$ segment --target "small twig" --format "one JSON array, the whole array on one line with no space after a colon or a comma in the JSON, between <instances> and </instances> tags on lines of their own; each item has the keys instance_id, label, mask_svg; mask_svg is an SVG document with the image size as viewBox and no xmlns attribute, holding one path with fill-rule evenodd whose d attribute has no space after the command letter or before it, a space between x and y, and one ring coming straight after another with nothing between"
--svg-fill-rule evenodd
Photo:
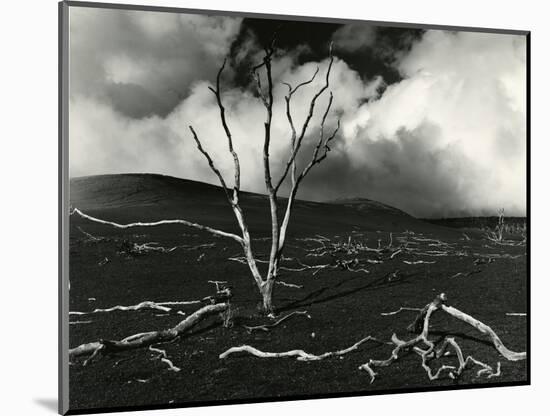
<instances>
[{"instance_id":1,"label":"small twig","mask_svg":"<svg viewBox=\"0 0 550 416\"><path fill-rule=\"evenodd\" d=\"M302 285L298 285L290 283L285 282L281 280L276 280L275 283L276 284L286 287L300 289L304 288L303 287Z\"/></svg>"},{"instance_id":2,"label":"small twig","mask_svg":"<svg viewBox=\"0 0 550 416\"><path fill-rule=\"evenodd\" d=\"M157 357L161 359L160 360L168 365L170 371L178 372L182 370L181 369L173 364L173 363L169 358L168 360L167 354L165 350L156 348L151 345L150 344L149 349L149 350L160 355Z\"/></svg>"},{"instance_id":3,"label":"small twig","mask_svg":"<svg viewBox=\"0 0 550 416\"><path fill-rule=\"evenodd\" d=\"M307 311L295 311L291 313L287 315L286 315L277 321L271 324L260 325L256 326L244 326L244 328L248 330L246 331L252 332L256 330L269 331L270 329L275 327L293 316L299 315L303 315L307 317L309 319L311 319L311 317Z\"/></svg>"},{"instance_id":4,"label":"small twig","mask_svg":"<svg viewBox=\"0 0 550 416\"><path fill-rule=\"evenodd\" d=\"M103 237L98 237L91 234L83 230L80 226L75 227L91 241L98 242L104 240L106 239Z\"/></svg>"},{"instance_id":5,"label":"small twig","mask_svg":"<svg viewBox=\"0 0 550 416\"><path fill-rule=\"evenodd\" d=\"M418 312L422 310L422 308L406 307L400 307L399 309L391 312L384 312L380 314L383 316L388 316L397 314L403 311L414 311Z\"/></svg>"},{"instance_id":6,"label":"small twig","mask_svg":"<svg viewBox=\"0 0 550 416\"><path fill-rule=\"evenodd\" d=\"M399 249L395 251L395 253L394 251L390 257L390 259L392 259L398 254L402 252L402 249Z\"/></svg>"},{"instance_id":7,"label":"small twig","mask_svg":"<svg viewBox=\"0 0 550 416\"><path fill-rule=\"evenodd\" d=\"M434 264L437 262L435 261L425 261L421 260L413 261L408 261L406 260L402 262L409 265L426 264Z\"/></svg>"}]
</instances>

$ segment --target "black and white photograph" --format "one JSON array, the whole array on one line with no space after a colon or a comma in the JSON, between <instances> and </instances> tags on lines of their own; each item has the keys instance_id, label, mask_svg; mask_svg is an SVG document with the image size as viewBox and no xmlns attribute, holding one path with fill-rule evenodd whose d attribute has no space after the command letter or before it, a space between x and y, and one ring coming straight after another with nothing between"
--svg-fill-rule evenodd
<instances>
[{"instance_id":1,"label":"black and white photograph","mask_svg":"<svg viewBox=\"0 0 550 416\"><path fill-rule=\"evenodd\" d=\"M73 413L179 407L522 385L530 384L529 51L530 35L528 31L437 26L399 23L64 2L60 3L62 100L61 165L62 186L61 361L63 411Z\"/></svg>"}]
</instances>

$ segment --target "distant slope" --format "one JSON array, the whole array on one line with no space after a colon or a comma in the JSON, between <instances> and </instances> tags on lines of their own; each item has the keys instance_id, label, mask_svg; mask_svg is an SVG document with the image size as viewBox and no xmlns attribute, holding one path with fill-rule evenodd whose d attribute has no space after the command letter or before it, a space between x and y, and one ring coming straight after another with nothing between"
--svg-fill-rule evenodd
<instances>
[{"instance_id":1,"label":"distant slope","mask_svg":"<svg viewBox=\"0 0 550 416\"><path fill-rule=\"evenodd\" d=\"M149 221L172 218L182 218L230 230L236 231L235 219L221 188L210 184L155 174L118 174L73 178L70 182L70 199L72 206L102 218L123 222L136 221ZM292 234L304 234L343 233L355 230L370 231L401 231L409 230L425 232L437 232L445 229L419 220L395 208L367 199L353 199L321 203L297 200L292 214L290 230ZM269 202L265 195L242 192L241 203L248 224L252 231L268 235L270 228ZM281 198L280 210L283 211L285 198Z\"/></svg>"},{"instance_id":2,"label":"distant slope","mask_svg":"<svg viewBox=\"0 0 550 416\"><path fill-rule=\"evenodd\" d=\"M394 207L387 205L377 201L372 200L365 198L358 197L354 198L340 198L330 201L326 202L330 204L335 204L353 208L360 211L372 212L373 211L384 211L391 212L396 215L411 216L403 211Z\"/></svg>"}]
</instances>

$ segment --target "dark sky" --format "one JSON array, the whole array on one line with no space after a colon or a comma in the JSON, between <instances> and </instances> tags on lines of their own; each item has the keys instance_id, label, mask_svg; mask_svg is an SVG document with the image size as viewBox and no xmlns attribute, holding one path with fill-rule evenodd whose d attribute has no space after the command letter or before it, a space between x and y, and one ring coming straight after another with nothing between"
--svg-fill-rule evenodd
<instances>
[{"instance_id":1,"label":"dark sky","mask_svg":"<svg viewBox=\"0 0 550 416\"><path fill-rule=\"evenodd\" d=\"M277 46L285 50L291 50L307 44L307 48L298 59L299 64L310 61L317 61L326 57L328 44L332 41L333 34L345 25L316 22L303 22L245 18L243 22L240 33L232 47L233 49L239 46L249 30L253 32L262 46L269 43L275 33L277 33ZM376 31L376 44L370 45L351 51L335 46L335 54L345 60L351 68L355 70L366 79L381 75L389 85L402 79L393 64L393 51L398 50L407 51L415 39L419 39L424 31L423 29L394 28L380 26L371 28ZM368 27L364 23L363 28Z\"/></svg>"},{"instance_id":2,"label":"dark sky","mask_svg":"<svg viewBox=\"0 0 550 416\"><path fill-rule=\"evenodd\" d=\"M320 72L315 81L293 98L293 115L298 123L304 119L311 97L321 87L328 61L328 45L333 42L334 65L329 82L335 99L326 126L333 129L339 117L342 126L326 161L315 168L300 189L300 198L319 200L352 197L366 197L384 202L419 216L491 215L503 207L508 215L525 214L526 164L526 86L525 39L519 36L371 26L365 23L338 24L70 7L70 175L77 176L106 173L141 172L159 173L215 183L216 179L195 147L187 126L192 124L224 173L231 177L231 162L214 98L209 90L224 59L230 58L222 79L222 96L243 167L243 188L263 193L261 152L265 111L250 82L250 68L261 61L263 47L278 29L273 67L275 103L271 152L275 173L288 155L290 132L284 109L285 82L298 83L310 78L318 67ZM320 100L306 137L304 152L310 152L319 131L320 114L328 99L328 91ZM301 154L301 163L307 162L307 153Z\"/></svg>"},{"instance_id":3,"label":"dark sky","mask_svg":"<svg viewBox=\"0 0 550 416\"><path fill-rule=\"evenodd\" d=\"M255 64L251 56L253 51L243 59L236 59L236 52L252 36L256 38L258 47L266 47L276 35L275 47L283 51L301 50L296 59L297 64L323 60L327 55L327 51L335 33L345 25L320 22L306 22L269 19L244 18L239 33L231 46L231 62L236 71L236 75L233 80L238 86L246 86L250 81L250 67ZM345 48L338 48L338 43L334 47L334 55L342 59L365 80L381 75L388 85L398 82L402 79L394 64L394 52L397 50L405 52L409 50L414 41L420 38L425 30L417 29L382 27L371 27L375 33L376 44L367 43L362 47L351 51Z\"/></svg>"}]
</instances>

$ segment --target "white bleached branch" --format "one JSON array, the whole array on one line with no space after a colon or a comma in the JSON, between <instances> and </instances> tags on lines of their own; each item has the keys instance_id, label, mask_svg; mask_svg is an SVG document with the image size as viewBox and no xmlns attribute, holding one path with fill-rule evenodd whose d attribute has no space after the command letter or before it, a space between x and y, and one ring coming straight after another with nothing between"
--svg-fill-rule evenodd
<instances>
[{"instance_id":1,"label":"white bleached branch","mask_svg":"<svg viewBox=\"0 0 550 416\"><path fill-rule=\"evenodd\" d=\"M232 354L242 352L250 354L260 358L276 358L295 357L299 361L318 361L332 357L345 355L358 349L360 345L368 341L375 341L379 342L376 338L369 336L362 339L351 346L345 349L329 352L318 355L312 354L299 349L281 352L265 352L248 345L230 348L220 355L219 358L223 359Z\"/></svg>"},{"instance_id":2,"label":"white bleached branch","mask_svg":"<svg viewBox=\"0 0 550 416\"><path fill-rule=\"evenodd\" d=\"M192 301L172 301L162 302L144 301L134 305L125 306L121 305L116 305L112 307L108 308L97 308L92 311L86 312L70 311L68 315L86 315L98 313L104 313L116 311L134 311L146 309L147 310L158 310L164 312L169 312L173 309L169 306L180 306L197 304L202 302L199 300L194 300Z\"/></svg>"},{"instance_id":3,"label":"white bleached branch","mask_svg":"<svg viewBox=\"0 0 550 416\"><path fill-rule=\"evenodd\" d=\"M83 218L98 223L112 226L116 228L125 229L136 227L153 227L172 224L180 224L198 229L217 235L234 239L241 244L243 244L243 239L237 235L219 230L206 226L181 219L175 219L163 220L152 222L138 222L122 224L111 221L103 220L84 213L77 208L74 208L70 215L77 214Z\"/></svg>"}]
</instances>

